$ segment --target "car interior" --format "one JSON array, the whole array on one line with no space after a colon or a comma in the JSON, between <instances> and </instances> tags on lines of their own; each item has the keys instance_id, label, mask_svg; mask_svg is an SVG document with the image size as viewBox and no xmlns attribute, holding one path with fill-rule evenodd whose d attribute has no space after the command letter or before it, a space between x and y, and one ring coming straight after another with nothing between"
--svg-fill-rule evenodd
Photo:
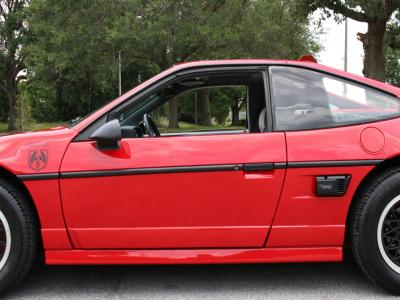
<instances>
[{"instance_id":1,"label":"car interior","mask_svg":"<svg viewBox=\"0 0 400 300\"><path fill-rule=\"evenodd\" d=\"M261 72L247 71L240 71L242 72L213 73L193 75L180 78L173 81L163 86L151 94L135 101L120 113L114 117L120 121L123 138L148 137L158 137L176 135L191 135L257 132L263 132L266 128L266 102L263 77ZM186 94L191 91L195 91L204 89L227 88L233 88L235 87L243 87L245 91L244 107L242 109L242 115L245 114L245 120L243 120L243 128L238 128L226 126L216 126L208 128L192 128L188 130L180 130L176 132L163 133L158 127L159 122L153 120L156 111L173 99L178 99L180 95Z\"/></svg>"}]
</instances>

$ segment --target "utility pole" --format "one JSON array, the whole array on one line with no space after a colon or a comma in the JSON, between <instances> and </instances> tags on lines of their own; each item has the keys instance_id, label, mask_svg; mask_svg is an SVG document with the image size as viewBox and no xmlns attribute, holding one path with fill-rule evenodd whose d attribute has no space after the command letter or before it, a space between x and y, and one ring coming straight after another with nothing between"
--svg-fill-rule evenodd
<instances>
[{"instance_id":1,"label":"utility pole","mask_svg":"<svg viewBox=\"0 0 400 300\"><path fill-rule=\"evenodd\" d=\"M344 71L347 71L348 69L348 20L346 16L345 21L345 33L344 50Z\"/></svg>"},{"instance_id":2,"label":"utility pole","mask_svg":"<svg viewBox=\"0 0 400 300\"><path fill-rule=\"evenodd\" d=\"M121 64L121 51L119 51L118 54L118 59L119 75L119 95L123 94L122 93L122 79Z\"/></svg>"},{"instance_id":3,"label":"utility pole","mask_svg":"<svg viewBox=\"0 0 400 300\"><path fill-rule=\"evenodd\" d=\"M20 130L23 131L24 131L24 124L25 126L24 121L25 121L24 118L24 98L22 97L20 97L21 106L20 119L21 119L20 122Z\"/></svg>"},{"instance_id":4,"label":"utility pole","mask_svg":"<svg viewBox=\"0 0 400 300\"><path fill-rule=\"evenodd\" d=\"M348 68L348 20L346 16L345 21L345 25L344 50L344 71L347 72ZM347 83L343 82L343 94L346 98L347 94Z\"/></svg>"}]
</instances>

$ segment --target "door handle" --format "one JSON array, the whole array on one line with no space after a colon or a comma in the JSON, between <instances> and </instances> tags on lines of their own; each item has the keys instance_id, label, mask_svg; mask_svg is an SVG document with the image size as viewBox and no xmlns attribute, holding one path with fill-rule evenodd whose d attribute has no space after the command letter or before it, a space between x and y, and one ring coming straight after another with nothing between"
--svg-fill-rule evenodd
<instances>
[{"instance_id":1,"label":"door handle","mask_svg":"<svg viewBox=\"0 0 400 300\"><path fill-rule=\"evenodd\" d=\"M270 171L274 169L275 168L274 163L251 163L247 164L244 164L243 167L244 171Z\"/></svg>"}]
</instances>

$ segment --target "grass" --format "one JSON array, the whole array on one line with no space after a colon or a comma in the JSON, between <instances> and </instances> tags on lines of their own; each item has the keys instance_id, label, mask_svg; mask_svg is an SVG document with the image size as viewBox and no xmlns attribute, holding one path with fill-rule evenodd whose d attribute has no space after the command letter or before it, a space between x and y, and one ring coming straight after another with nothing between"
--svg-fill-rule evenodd
<instances>
[{"instance_id":1,"label":"grass","mask_svg":"<svg viewBox=\"0 0 400 300\"><path fill-rule=\"evenodd\" d=\"M46 122L42 123L31 123L26 126L26 128L23 128L23 131L31 131L45 129L51 128L60 125L60 123L51 123ZM7 127L9 126L5 123L1 123L0 121L0 133L4 133L7 132ZM19 129L18 131L20 131Z\"/></svg>"},{"instance_id":2,"label":"grass","mask_svg":"<svg viewBox=\"0 0 400 300\"><path fill-rule=\"evenodd\" d=\"M0 132L5 132L7 128L7 124L5 123L0 123Z\"/></svg>"},{"instance_id":3,"label":"grass","mask_svg":"<svg viewBox=\"0 0 400 300\"><path fill-rule=\"evenodd\" d=\"M210 130L208 131L217 130L227 130L225 129L234 130L239 130L244 129L243 127L239 126L230 126L214 125L206 126L200 125L184 122L179 122L179 128L172 128L163 127L159 128L159 131L163 133L167 133L171 132L174 133L178 132L199 131L205 131Z\"/></svg>"}]
</instances>

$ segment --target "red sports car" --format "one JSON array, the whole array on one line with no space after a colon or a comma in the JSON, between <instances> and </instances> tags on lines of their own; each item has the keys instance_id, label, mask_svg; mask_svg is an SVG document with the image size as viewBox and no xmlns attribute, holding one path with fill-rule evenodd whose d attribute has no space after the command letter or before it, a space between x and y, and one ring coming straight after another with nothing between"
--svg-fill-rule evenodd
<instances>
[{"instance_id":1,"label":"red sports car","mask_svg":"<svg viewBox=\"0 0 400 300\"><path fill-rule=\"evenodd\" d=\"M11 135L0 138L0 291L12 288L24 278L38 252L43 249L46 263L50 265L97 264L189 264L298 262L340 261L345 247L351 249L358 264L370 279L393 293L400 294L400 89L389 85L337 70L313 62L277 60L227 60L194 62L177 65L148 80L89 116L72 122L67 126L44 131Z\"/></svg>"}]
</instances>

